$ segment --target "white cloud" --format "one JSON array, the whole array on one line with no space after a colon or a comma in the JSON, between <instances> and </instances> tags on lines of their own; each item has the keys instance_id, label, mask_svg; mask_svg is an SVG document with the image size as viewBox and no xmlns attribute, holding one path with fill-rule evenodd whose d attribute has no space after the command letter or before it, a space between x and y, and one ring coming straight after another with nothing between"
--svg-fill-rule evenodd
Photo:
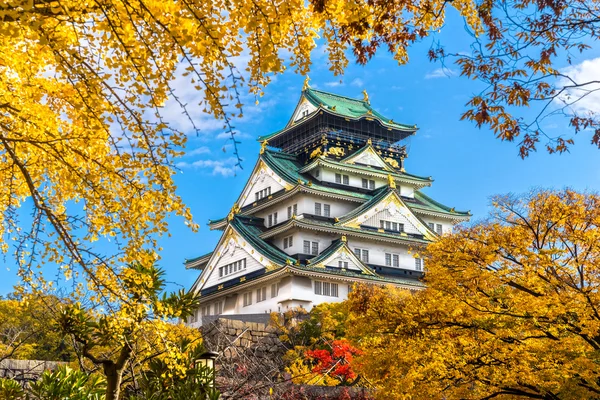
<instances>
[{"instance_id":1,"label":"white cloud","mask_svg":"<svg viewBox=\"0 0 600 400\"><path fill-rule=\"evenodd\" d=\"M340 80L341 81L335 81L327 82L326 81L325 86L329 87L333 87L344 86L346 85Z\"/></svg>"},{"instance_id":2,"label":"white cloud","mask_svg":"<svg viewBox=\"0 0 600 400\"><path fill-rule=\"evenodd\" d=\"M350 84L353 86L362 88L363 86L364 88L364 82L359 78L355 78Z\"/></svg>"},{"instance_id":3,"label":"white cloud","mask_svg":"<svg viewBox=\"0 0 600 400\"><path fill-rule=\"evenodd\" d=\"M557 89L566 88L562 95L558 99L570 107L574 112L583 113L591 112L596 113L600 113L600 82L600 64L600 58L586 60L575 65L563 69L559 72L567 76L571 79L561 78L557 83ZM581 86L577 88L567 88L575 84Z\"/></svg>"},{"instance_id":4,"label":"white cloud","mask_svg":"<svg viewBox=\"0 0 600 400\"><path fill-rule=\"evenodd\" d=\"M231 157L223 160L198 160L190 163L184 162L177 163L177 167L181 169L195 169L208 170L213 175L219 175L224 177L233 176L235 175L237 159L235 157Z\"/></svg>"},{"instance_id":5,"label":"white cloud","mask_svg":"<svg viewBox=\"0 0 600 400\"><path fill-rule=\"evenodd\" d=\"M239 140L240 139L246 139L251 138L251 135L243 132L235 131L235 138ZM224 131L222 132L221 132L215 136L215 139L230 139L231 135L230 132Z\"/></svg>"},{"instance_id":6,"label":"white cloud","mask_svg":"<svg viewBox=\"0 0 600 400\"><path fill-rule=\"evenodd\" d=\"M193 156L197 155L210 153L211 151L208 147L204 146L185 152L185 156Z\"/></svg>"},{"instance_id":7,"label":"white cloud","mask_svg":"<svg viewBox=\"0 0 600 400\"><path fill-rule=\"evenodd\" d=\"M425 75L425 79L431 79L444 78L451 77L457 75L457 72L454 70L446 68L438 68L433 71L428 73Z\"/></svg>"}]
</instances>

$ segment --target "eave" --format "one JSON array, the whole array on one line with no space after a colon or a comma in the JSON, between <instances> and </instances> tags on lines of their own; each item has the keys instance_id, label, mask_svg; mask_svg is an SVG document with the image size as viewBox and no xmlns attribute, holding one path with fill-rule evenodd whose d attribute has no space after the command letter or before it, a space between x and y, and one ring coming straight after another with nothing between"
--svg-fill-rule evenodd
<instances>
[{"instance_id":1,"label":"eave","mask_svg":"<svg viewBox=\"0 0 600 400\"><path fill-rule=\"evenodd\" d=\"M202 269L202 267L206 265L210 259L213 253L214 252L211 252L204 255L191 259L185 259L184 264L186 269Z\"/></svg>"},{"instance_id":2,"label":"eave","mask_svg":"<svg viewBox=\"0 0 600 400\"><path fill-rule=\"evenodd\" d=\"M300 173L305 173L310 171L319 166L322 166L336 170L360 174L371 177L375 177L385 179L389 175L393 177L395 181L406 184L409 184L417 190L426 187L430 186L434 179L430 178L424 178L415 176L411 176L407 174L401 174L394 172L374 169L372 167L347 164L322 157L319 157L298 171Z\"/></svg>"},{"instance_id":3,"label":"eave","mask_svg":"<svg viewBox=\"0 0 600 400\"><path fill-rule=\"evenodd\" d=\"M319 105L316 111L315 111L306 117L298 121L294 121L283 129L268 135L261 136L257 138L257 141L261 142L265 140L271 141L295 128L299 125L307 122L325 113L331 116L357 122L364 120L371 122L377 122L381 128L388 130L392 130L406 134L398 140L401 140L416 133L417 128L403 128L401 129L390 125L382 121L378 118L372 115L365 114L362 116L357 118L344 115L336 112L324 106Z\"/></svg>"},{"instance_id":4,"label":"eave","mask_svg":"<svg viewBox=\"0 0 600 400\"><path fill-rule=\"evenodd\" d=\"M432 242L424 239L419 239L407 236L401 234L393 235L376 231L370 231L331 225L316 224L309 221L301 216L294 218L276 227L270 229L264 232L259 236L263 239L267 239L295 228L311 230L338 235L343 235L373 240L378 240L396 244L423 246Z\"/></svg>"}]
</instances>

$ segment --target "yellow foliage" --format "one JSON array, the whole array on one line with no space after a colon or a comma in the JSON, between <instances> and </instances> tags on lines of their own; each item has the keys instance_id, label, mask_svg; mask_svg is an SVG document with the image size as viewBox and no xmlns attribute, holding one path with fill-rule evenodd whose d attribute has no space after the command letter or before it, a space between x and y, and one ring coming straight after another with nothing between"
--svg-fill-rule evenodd
<instances>
[{"instance_id":1,"label":"yellow foliage","mask_svg":"<svg viewBox=\"0 0 600 400\"><path fill-rule=\"evenodd\" d=\"M417 399L436 398L456 399L467 398L515 398L520 397L574 399L594 398L600 387L596 378L600 372L598 353L600 346L600 251L598 245L600 238L600 196L566 191L538 191L522 198L499 197L494 200L494 219L471 227L461 228L429 246L425 255L427 268L425 279L427 289L414 294L392 288L360 287L353 291L349 299L350 314L346 323L349 338L360 339L361 348L367 353L359 362L361 372L380 389L379 398Z\"/></svg>"}]
</instances>

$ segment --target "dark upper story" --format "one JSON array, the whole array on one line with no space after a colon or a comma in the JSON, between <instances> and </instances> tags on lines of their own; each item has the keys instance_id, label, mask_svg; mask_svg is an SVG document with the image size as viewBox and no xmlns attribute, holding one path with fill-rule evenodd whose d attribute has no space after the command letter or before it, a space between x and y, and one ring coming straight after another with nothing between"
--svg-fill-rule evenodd
<instances>
[{"instance_id":1,"label":"dark upper story","mask_svg":"<svg viewBox=\"0 0 600 400\"><path fill-rule=\"evenodd\" d=\"M284 152L298 157L300 162L306 162L314 151L320 148L323 153L333 155L337 154L330 149L343 149L345 157L364 147L367 142L371 142L383 156L397 160L402 168L402 160L407 156L406 147L400 142L416 132L416 126L397 123L379 113L371 107L368 98L358 100L308 88L302 92L302 96L294 114L284 129L269 135L259 137L259 141L268 141L268 146L280 149ZM310 108L305 113L299 114L299 110L303 103L309 104Z\"/></svg>"}]
</instances>

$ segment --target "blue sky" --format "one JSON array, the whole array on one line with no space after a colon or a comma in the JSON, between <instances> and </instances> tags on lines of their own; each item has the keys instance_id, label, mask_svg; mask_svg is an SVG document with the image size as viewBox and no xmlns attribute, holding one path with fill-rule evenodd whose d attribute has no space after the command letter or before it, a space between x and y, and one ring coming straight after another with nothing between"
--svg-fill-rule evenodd
<instances>
[{"instance_id":1,"label":"blue sky","mask_svg":"<svg viewBox=\"0 0 600 400\"><path fill-rule=\"evenodd\" d=\"M460 210L471 210L475 220L487 216L490 196L509 192L520 193L536 187L553 188L571 187L578 190L600 191L600 151L589 144L591 135L585 132L579 134L569 154L549 155L542 149L525 160L519 159L517 144L498 141L489 130L476 128L472 123L459 120L469 96L482 90L481 84L457 76L454 66L448 64L446 69L427 60L426 54L433 40L429 38L411 49L409 65L399 66L387 53L381 52L365 68L351 63L343 77L334 77L328 70L326 59L320 50L315 51L315 64L310 74L312 87L362 99L362 90L367 89L373 107L398 122L418 125L419 131L410 139L406 172L433 177L435 181L425 192L436 200ZM278 130L287 122L299 98L304 78L290 72L279 76L267 87L259 105L246 105L244 119L235 124L240 133L240 153L243 159L243 170L235 169L230 146L218 123L198 111L193 114L204 128L202 134L190 136L186 155L180 161L181 170L176 177L179 193L192 211L195 221L202 225L198 233L192 233L178 217L170 220L170 237L161 238L163 250L160 266L167 271L167 279L175 286L189 288L197 276L198 271L185 271L183 260L211 251L219 239L221 232L208 230L206 222L226 215L242 189L258 157L259 146L256 137ZM456 51L468 51L471 38L464 32L462 20L451 20L436 38ZM583 75L600 76L600 52L593 50L573 59L572 70ZM1 268L0 295L9 292L17 279L12 269ZM546 129L554 134L570 130L566 119L555 119L546 125ZM189 105L201 101L200 94L186 87L182 87ZM181 118L180 110L172 109L171 118ZM595 99L590 99L589 106L593 108ZM521 115L530 117L535 110Z\"/></svg>"}]
</instances>

